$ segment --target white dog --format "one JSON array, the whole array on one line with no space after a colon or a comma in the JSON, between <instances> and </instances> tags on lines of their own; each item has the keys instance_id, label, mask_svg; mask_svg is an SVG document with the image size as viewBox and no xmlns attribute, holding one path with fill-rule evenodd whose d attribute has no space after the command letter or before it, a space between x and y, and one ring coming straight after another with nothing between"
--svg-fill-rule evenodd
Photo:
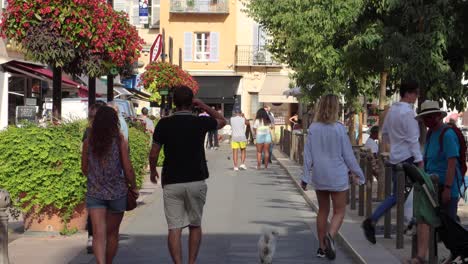
<instances>
[{"instance_id":1,"label":"white dog","mask_svg":"<svg viewBox=\"0 0 468 264\"><path fill-rule=\"evenodd\" d=\"M269 228L265 228L263 229L262 230L262 234L258 242L258 246L260 261L261 264L270 264L272 263L276 248L276 237L278 236L278 232L276 230Z\"/></svg>"}]
</instances>

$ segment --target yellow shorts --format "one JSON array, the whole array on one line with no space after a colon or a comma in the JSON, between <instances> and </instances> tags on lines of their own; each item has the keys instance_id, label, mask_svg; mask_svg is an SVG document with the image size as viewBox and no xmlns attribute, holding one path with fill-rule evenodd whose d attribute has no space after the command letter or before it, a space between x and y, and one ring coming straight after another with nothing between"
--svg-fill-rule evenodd
<instances>
[{"instance_id":1,"label":"yellow shorts","mask_svg":"<svg viewBox=\"0 0 468 264\"><path fill-rule=\"evenodd\" d=\"M231 144L231 148L234 149L245 149L246 147L246 142L244 141L238 142L232 141Z\"/></svg>"}]
</instances>

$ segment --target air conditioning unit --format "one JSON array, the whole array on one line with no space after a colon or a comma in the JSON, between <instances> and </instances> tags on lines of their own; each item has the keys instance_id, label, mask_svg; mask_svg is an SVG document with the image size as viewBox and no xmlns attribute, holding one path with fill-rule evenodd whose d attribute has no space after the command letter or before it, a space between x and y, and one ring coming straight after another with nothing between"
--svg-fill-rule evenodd
<instances>
[{"instance_id":1,"label":"air conditioning unit","mask_svg":"<svg viewBox=\"0 0 468 264\"><path fill-rule=\"evenodd\" d=\"M254 65L264 65L266 62L266 55L265 51L255 51L253 55L253 61Z\"/></svg>"}]
</instances>

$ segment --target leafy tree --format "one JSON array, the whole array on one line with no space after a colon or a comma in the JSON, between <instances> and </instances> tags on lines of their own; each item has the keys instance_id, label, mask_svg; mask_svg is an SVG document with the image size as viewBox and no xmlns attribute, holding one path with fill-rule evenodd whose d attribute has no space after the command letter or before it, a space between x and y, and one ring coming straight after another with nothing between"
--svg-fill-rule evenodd
<instances>
[{"instance_id":1,"label":"leafy tree","mask_svg":"<svg viewBox=\"0 0 468 264\"><path fill-rule=\"evenodd\" d=\"M350 98L360 95L376 96L379 89L383 100L385 92L392 93L402 78L411 78L417 80L422 87L422 99L445 99L451 108L464 109L468 91L461 83L463 73L467 73L468 43L467 38L468 2L461 0L391 0L387 1L371 0L353 1L349 0L337 1L252 0L245 2L248 14L265 27L273 38L269 44L269 48L279 60L289 65L295 71L298 84L304 87L309 84L316 84L309 95L312 99L330 90L341 93Z\"/></svg>"}]
</instances>

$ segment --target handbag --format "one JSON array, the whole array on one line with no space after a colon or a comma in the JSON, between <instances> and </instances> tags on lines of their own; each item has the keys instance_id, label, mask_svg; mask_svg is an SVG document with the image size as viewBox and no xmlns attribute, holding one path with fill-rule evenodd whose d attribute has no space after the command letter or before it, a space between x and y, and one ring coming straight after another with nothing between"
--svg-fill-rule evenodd
<instances>
[{"instance_id":1,"label":"handbag","mask_svg":"<svg viewBox=\"0 0 468 264\"><path fill-rule=\"evenodd\" d=\"M124 171L124 175L128 190L127 193L127 202L126 211L130 211L135 209L137 206L137 200L139 196L138 192L135 191L131 188L127 178L125 174L125 169ZM119 150L120 158L122 164L122 153L120 149ZM121 146L119 141L119 147Z\"/></svg>"}]
</instances>

